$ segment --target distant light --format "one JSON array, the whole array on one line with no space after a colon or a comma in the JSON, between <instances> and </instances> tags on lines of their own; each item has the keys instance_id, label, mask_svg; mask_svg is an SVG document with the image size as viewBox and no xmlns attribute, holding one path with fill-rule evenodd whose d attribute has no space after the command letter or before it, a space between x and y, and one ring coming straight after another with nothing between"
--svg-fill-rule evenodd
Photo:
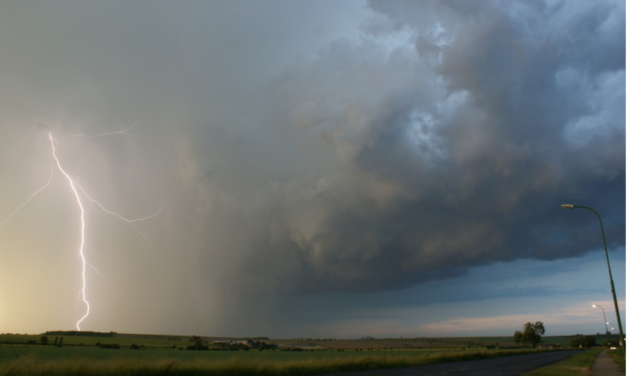
<instances>
[{"instance_id":1,"label":"distant light","mask_svg":"<svg viewBox=\"0 0 627 376\"><path fill-rule=\"evenodd\" d=\"M592 307L595 308L598 306L594 304L593 305L592 303Z\"/></svg>"},{"instance_id":2,"label":"distant light","mask_svg":"<svg viewBox=\"0 0 627 376\"><path fill-rule=\"evenodd\" d=\"M574 205L572 204L563 204L560 206L564 209L574 209Z\"/></svg>"}]
</instances>

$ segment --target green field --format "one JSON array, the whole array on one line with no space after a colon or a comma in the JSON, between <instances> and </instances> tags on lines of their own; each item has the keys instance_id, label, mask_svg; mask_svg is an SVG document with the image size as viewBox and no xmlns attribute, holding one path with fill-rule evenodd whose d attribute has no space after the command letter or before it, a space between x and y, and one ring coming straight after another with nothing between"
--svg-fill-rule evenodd
<instances>
[{"instance_id":1,"label":"green field","mask_svg":"<svg viewBox=\"0 0 627 376\"><path fill-rule=\"evenodd\" d=\"M305 352L215 351L145 350L126 350L35 348L20 348L18 352L19 358L10 359L9 346L1 346L2 352L5 357L0 363L0 376L80 376L84 375L97 376L110 376L205 375L290 375L313 375L329 373L381 369L489 358L533 352L533 350L451 351L403 350L362 352L358 351L338 351L334 352L316 351Z\"/></svg>"},{"instance_id":2,"label":"green field","mask_svg":"<svg viewBox=\"0 0 627 376\"><path fill-rule=\"evenodd\" d=\"M268 360L273 361L338 359L369 355L380 355L388 357L419 357L431 354L449 353L453 350L400 350L386 351L382 350L368 351L323 351L319 350L305 351L259 351L255 350L247 351L198 351L176 350L162 350L142 349L138 350L122 349L103 349L92 347L71 347L55 348L51 346L13 346L1 345L0 350L0 361L15 360L18 356L31 359L44 360L84 359L91 360L132 359L150 361L167 358L185 362L190 361L205 360L209 361L235 359L246 361Z\"/></svg>"},{"instance_id":3,"label":"green field","mask_svg":"<svg viewBox=\"0 0 627 376\"><path fill-rule=\"evenodd\" d=\"M253 339L282 347L299 347L335 350L368 349L439 349L484 349L489 346L497 345L498 348L524 348L524 346L514 343L512 336L506 337L452 337L430 338L423 337L413 338L387 338L370 340L350 339ZM155 335L114 333L98 336L94 336L82 331L78 336L76 332L71 335L48 334L50 346L54 341L56 337L63 337L63 343L65 347L73 347L78 346L87 347L99 344L118 344L121 348L129 347L133 344L147 348L161 349L174 347L179 348L186 348L190 343L190 336L172 335ZM29 341L39 342L42 334L33 335L17 334L0 334L0 344L25 344ZM558 344L562 347L568 347L573 336L547 336L542 338L544 344ZM222 340L235 338L215 337L203 337L204 341ZM603 335L594 336L600 345L607 338ZM617 334L610 337L617 340Z\"/></svg>"},{"instance_id":4,"label":"green field","mask_svg":"<svg viewBox=\"0 0 627 376\"><path fill-rule=\"evenodd\" d=\"M312 375L324 373L389 368L494 357L531 352L535 350L476 349L480 347L498 343L499 347L514 347L511 337L416 338L380 339L374 340L302 339L283 340L261 339L266 343L279 345L278 349L261 351L256 349L231 351L220 351L220 346L209 343L210 351L191 351L186 349L191 343L188 336L164 336L114 333L97 335L82 333L48 334L49 344L44 346L40 342L41 335L0 334L0 376L9 375L103 375ZM568 343L571 337L545 337L545 343ZM118 344L120 349L99 348L98 344ZM63 338L63 347L52 346L56 337ZM140 349L131 349L130 345L138 345ZM212 340L209 336L203 340Z\"/></svg>"}]
</instances>

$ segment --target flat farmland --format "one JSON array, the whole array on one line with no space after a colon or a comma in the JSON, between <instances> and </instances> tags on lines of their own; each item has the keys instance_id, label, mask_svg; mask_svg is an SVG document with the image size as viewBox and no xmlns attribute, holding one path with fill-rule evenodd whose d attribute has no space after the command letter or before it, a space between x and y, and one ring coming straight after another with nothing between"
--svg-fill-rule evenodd
<instances>
[{"instance_id":1,"label":"flat farmland","mask_svg":"<svg viewBox=\"0 0 627 376\"><path fill-rule=\"evenodd\" d=\"M103 333L96 334L68 332L57 334L48 334L49 345L40 344L42 335L29 335L7 334L0 335L0 376L45 375L90 375L94 376L127 375L307 375L392 368L490 358L534 352L538 350L484 348L496 344L503 346L514 345L508 337L420 338L340 340L334 339L253 339L270 344L277 344L277 349L263 351L256 349L227 351L216 345L211 344L212 340L228 338L200 337L209 344L210 351L191 351L186 348L192 343L189 336L166 336L131 334ZM119 349L101 348L97 344L120 345ZM63 347L57 347L52 345L57 338L63 337ZM131 349L130 345L136 345L139 349ZM544 341L552 343L549 336Z\"/></svg>"},{"instance_id":2,"label":"flat farmland","mask_svg":"<svg viewBox=\"0 0 627 376\"><path fill-rule=\"evenodd\" d=\"M139 350L123 349L103 349L91 347L69 347L57 348L50 346L13 346L1 345L0 350L0 361L15 360L19 357L40 360L108 360L127 359L148 361L170 359L186 362L201 360L211 361L236 359L240 361L257 361L261 360L276 361L305 360L337 359L369 356L383 356L393 358L429 356L442 353L450 353L452 350L419 350L335 351L259 351L255 350L247 351L200 351L143 349Z\"/></svg>"},{"instance_id":3,"label":"flat farmland","mask_svg":"<svg viewBox=\"0 0 627 376\"><path fill-rule=\"evenodd\" d=\"M536 352L529 350L456 351L446 350L330 351L211 351L103 349L93 348L62 348L26 346L0 346L0 376L62 376L73 376L88 375L92 376L179 375L286 375L313 375L394 368L492 358Z\"/></svg>"},{"instance_id":4,"label":"flat farmland","mask_svg":"<svg viewBox=\"0 0 627 376\"><path fill-rule=\"evenodd\" d=\"M251 340L276 345L280 348L301 348L305 350L381 350L393 350L468 349L485 349L491 347L515 349L525 347L514 343L511 336L505 337L451 337L429 338L424 337L408 338L368 339L286 339L250 338ZM176 348L185 348L191 344L191 336L181 335L159 335L114 333L97 336L93 336L86 332L77 333L71 334L47 334L50 346L54 343L55 339L63 337L63 345L71 347L92 347L101 344L117 344L122 348L134 345L155 349ZM0 334L0 345L7 344L15 344L26 345L29 341L33 344L40 344L40 339L44 334L29 335L25 334ZM564 347L568 347L572 338L577 336L545 336L542 342L546 344L558 344ZM208 342L230 340L244 340L248 338L198 336L204 341ZM598 343L602 343L607 338L603 335L593 335ZM610 338L617 339L618 335L611 335Z\"/></svg>"},{"instance_id":5,"label":"flat farmland","mask_svg":"<svg viewBox=\"0 0 627 376\"><path fill-rule=\"evenodd\" d=\"M498 343L502 347L517 347L509 337L495 337L488 340L483 338L421 338L365 340L361 339L262 339L250 338L254 341L259 341L279 346L281 348L302 348L306 350L322 349L335 350L393 350L450 349L457 349L470 348L477 349ZM129 347L133 345L143 346L147 348L186 348L190 343L190 336L147 335L137 334L121 334L115 333L110 336L91 336L87 334L75 335L62 335L48 334L49 344L53 343L56 337L63 338L63 346L96 346L100 344L117 344L122 347ZM0 344L7 343L15 343L24 344L31 340L39 344L41 335L0 334ZM218 340L242 340L247 338L217 337L200 336L205 341L212 342Z\"/></svg>"},{"instance_id":6,"label":"flat farmland","mask_svg":"<svg viewBox=\"0 0 627 376\"><path fill-rule=\"evenodd\" d=\"M421 337L413 338L365 339L283 339L249 338L254 341L258 341L277 346L282 349L288 349L301 348L305 350L391 350L427 350L448 349L452 350L473 349L487 349L492 347L513 349L525 347L514 343L512 337L452 337L430 338ZM50 348L56 338L63 338L63 347L96 347L100 344L116 344L123 348L128 348L132 345L141 346L146 349L187 348L191 343L191 336L179 335L158 335L114 333L97 336L93 336L85 332L78 334L74 333L70 334L47 334ZM40 339L44 334L29 335L25 334L0 334L0 345L6 344L25 345L40 345ZM558 344L562 347L568 347L573 336L544 336L542 342L546 344ZM198 336L204 341L208 342L210 347L213 341L238 340L244 340L248 338ZM597 343L602 343L607 338L603 335L595 335ZM609 337L616 340L616 334Z\"/></svg>"}]
</instances>

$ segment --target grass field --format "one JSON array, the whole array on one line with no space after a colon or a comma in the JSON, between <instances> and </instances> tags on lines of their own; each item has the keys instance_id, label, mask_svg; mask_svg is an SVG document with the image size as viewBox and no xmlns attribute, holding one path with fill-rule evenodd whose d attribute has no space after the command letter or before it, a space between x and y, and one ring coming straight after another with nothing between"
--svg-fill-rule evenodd
<instances>
[{"instance_id":1,"label":"grass field","mask_svg":"<svg viewBox=\"0 0 627 376\"><path fill-rule=\"evenodd\" d=\"M532 350L474 349L496 344L500 347L514 347L511 337L410 338L365 340L307 339L293 339L287 340L261 339L261 341L279 345L278 350L220 351L189 351L190 337L179 336L104 333L97 335L82 333L48 334L49 346L40 345L41 335L0 334L0 375L103 375L311 375L335 372L388 368L485 358L532 352ZM545 343L568 343L571 337L545 337ZM102 349L98 344L118 344L121 349ZM56 337L63 337L63 347L52 346ZM299 347L305 351L280 351L284 349ZM129 349L132 344L139 345L140 349ZM216 339L211 337L202 337L206 340Z\"/></svg>"},{"instance_id":2,"label":"grass field","mask_svg":"<svg viewBox=\"0 0 627 376\"><path fill-rule=\"evenodd\" d=\"M9 360L5 358L0 364L0 376L32 376L55 375L77 376L81 375L102 376L120 375L124 376L147 375L265 375L313 375L327 373L405 367L416 365L480 359L533 352L532 350L453 351L442 351L436 352L413 350L358 352L325 352L321 351L301 352L264 352L252 351L220 352L204 351L200 352L169 350L124 350L33 348L34 352L21 354L19 359ZM2 351L8 350L8 346L1 346ZM55 353L48 350L60 350Z\"/></svg>"},{"instance_id":3,"label":"grass field","mask_svg":"<svg viewBox=\"0 0 627 376\"><path fill-rule=\"evenodd\" d=\"M563 361L557 363L525 374L524 376L587 376L591 375L590 368L594 362L596 357L602 350L591 350L589 351L585 351L575 355Z\"/></svg>"},{"instance_id":4,"label":"grass field","mask_svg":"<svg viewBox=\"0 0 627 376\"><path fill-rule=\"evenodd\" d=\"M103 349L91 347L69 347L57 348L50 346L10 346L2 345L0 349L0 361L14 360L18 357L41 360L70 360L74 359L97 360L132 359L151 361L166 358L184 362L191 362L199 360L215 361L220 360L236 359L244 361L268 360L275 361L337 359L351 358L356 356L381 355L391 358L416 357L454 352L450 350L410 350L378 351L260 351L253 350L249 351L198 351L176 350L161 350L143 349L139 350L121 349Z\"/></svg>"},{"instance_id":5,"label":"grass field","mask_svg":"<svg viewBox=\"0 0 627 376\"><path fill-rule=\"evenodd\" d=\"M260 339L261 341L282 346L333 349L432 349L483 349L491 345L497 345L501 348L523 348L522 346L514 343L513 338L509 337L461 337L427 338L422 337L416 338L396 338L369 340L351 339ZM54 342L55 337L63 337L63 344L67 346L94 346L98 343L107 344L118 344L122 347L129 347L133 344L150 348L163 348L170 347L185 348L190 344L189 340L190 336L172 335L155 335L114 333L110 337L90 336L85 332L80 335L48 335L50 343ZM35 335L13 334L0 334L0 344L9 342L14 343L25 343L29 341L38 342L42 334ZM543 338L543 342L549 344L558 344L564 347L568 347L572 336L548 336ZM224 337L203 337L202 338L210 341L218 339L233 339ZM601 343L605 340L605 336L599 335L596 343Z\"/></svg>"},{"instance_id":6,"label":"grass field","mask_svg":"<svg viewBox=\"0 0 627 376\"><path fill-rule=\"evenodd\" d=\"M499 348L523 348L524 346L514 343L512 335L505 337L451 337L429 338L422 337L416 338L403 338L368 340L319 340L313 339L307 340L303 339L291 340L270 340L267 342L278 344L288 344L295 345L304 344L334 349L375 348L416 349L442 348L449 349L484 349L488 346L497 344ZM576 336L545 336L542 343L549 344L558 345L562 347L569 347L571 339ZM606 339L605 335L593 335L599 344L603 343ZM618 335L614 335L609 338L618 339Z\"/></svg>"}]
</instances>

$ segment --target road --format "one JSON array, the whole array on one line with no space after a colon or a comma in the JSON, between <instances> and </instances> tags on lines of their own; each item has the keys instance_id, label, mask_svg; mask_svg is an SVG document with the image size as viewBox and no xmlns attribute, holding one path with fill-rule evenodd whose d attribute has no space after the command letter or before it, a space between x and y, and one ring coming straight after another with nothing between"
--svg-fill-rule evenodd
<instances>
[{"instance_id":1,"label":"road","mask_svg":"<svg viewBox=\"0 0 627 376\"><path fill-rule=\"evenodd\" d=\"M486 376L517 376L554 363L566 359L579 351L557 351L552 352L518 355L488 359L437 364L385 370L367 371L344 373L339 373L325 376L447 376L451 375Z\"/></svg>"}]
</instances>

